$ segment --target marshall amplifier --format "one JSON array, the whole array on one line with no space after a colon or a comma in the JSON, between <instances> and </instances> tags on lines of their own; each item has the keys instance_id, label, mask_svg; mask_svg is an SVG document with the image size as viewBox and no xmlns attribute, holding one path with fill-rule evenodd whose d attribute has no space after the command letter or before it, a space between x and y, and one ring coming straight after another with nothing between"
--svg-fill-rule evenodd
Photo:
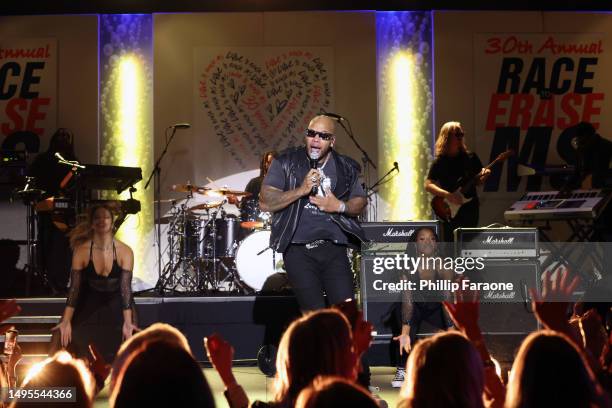
<instances>
[{"instance_id":1,"label":"marshall amplifier","mask_svg":"<svg viewBox=\"0 0 612 408\"><path fill-rule=\"evenodd\" d=\"M360 292L364 318L374 325L375 334L375 341L388 343L396 330L393 326L394 313L398 312L398 302L401 301L400 293L390 293L387 297L388 301L384 301L379 297L375 299L372 292L375 276L365 271L372 271L373 258L377 256L386 256L405 253L407 245L413 238L414 234L419 228L426 227L432 228L439 237L440 231L440 223L436 220L425 220L421 221L399 222L373 222L361 224L369 243L364 246L361 256L360 269Z\"/></svg>"},{"instance_id":2,"label":"marshall amplifier","mask_svg":"<svg viewBox=\"0 0 612 408\"><path fill-rule=\"evenodd\" d=\"M371 242L376 243L402 244L405 250L405 244L411 240L416 230L422 227L427 227L432 228L439 237L441 232L440 227L440 222L436 220L427 220L423 221L397 222L370 222L362 223L361 225L365 233L366 239ZM392 248L395 246L391 245L386 248Z\"/></svg>"},{"instance_id":3,"label":"marshall amplifier","mask_svg":"<svg viewBox=\"0 0 612 408\"><path fill-rule=\"evenodd\" d=\"M540 286L538 254L538 232L536 228L460 228L455 231L455 248L457 257L483 258L484 269L465 273L471 281L489 284L512 284L512 290L497 292L480 290L480 325L483 333L491 335L524 335L538 329L537 321L533 313L528 292L531 287L539 292Z\"/></svg>"},{"instance_id":4,"label":"marshall amplifier","mask_svg":"<svg viewBox=\"0 0 612 408\"><path fill-rule=\"evenodd\" d=\"M538 257L538 232L537 228L459 228L455 230L456 256L477 258L478 257L489 259L534 259Z\"/></svg>"}]
</instances>

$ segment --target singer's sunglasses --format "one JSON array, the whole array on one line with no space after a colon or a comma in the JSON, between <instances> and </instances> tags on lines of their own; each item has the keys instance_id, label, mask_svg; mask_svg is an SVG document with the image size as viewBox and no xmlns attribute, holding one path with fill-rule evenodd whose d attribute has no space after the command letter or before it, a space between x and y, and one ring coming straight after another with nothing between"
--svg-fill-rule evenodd
<instances>
[{"instance_id":1,"label":"singer's sunglasses","mask_svg":"<svg viewBox=\"0 0 612 408\"><path fill-rule=\"evenodd\" d=\"M328 141L332 139L334 135L330 133L316 131L312 129L307 129L305 133L307 137L312 138L313 138L318 135L321 140Z\"/></svg>"}]
</instances>

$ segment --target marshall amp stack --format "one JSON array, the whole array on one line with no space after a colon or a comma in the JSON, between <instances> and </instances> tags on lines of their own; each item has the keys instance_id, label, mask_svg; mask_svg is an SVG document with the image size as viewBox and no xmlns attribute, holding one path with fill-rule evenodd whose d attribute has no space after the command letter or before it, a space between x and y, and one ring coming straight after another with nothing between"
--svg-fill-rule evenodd
<instances>
[{"instance_id":1,"label":"marshall amp stack","mask_svg":"<svg viewBox=\"0 0 612 408\"><path fill-rule=\"evenodd\" d=\"M478 258L483 258L484 268L465 273L471 281L493 283L512 283L513 290L498 292L480 291L480 323L483 333L499 335L524 335L538 328L537 321L531 309L529 294L529 288L540 289L538 230L534 228L460 228L455 231L455 242L456 256Z\"/></svg>"},{"instance_id":2,"label":"marshall amp stack","mask_svg":"<svg viewBox=\"0 0 612 408\"><path fill-rule=\"evenodd\" d=\"M373 274L365 272L372 270L373 258L377 256L392 256L396 254L404 254L408 244L413 238L415 233L419 228L426 227L432 228L439 237L440 231L439 221L431 220L423 221L397 222L370 222L361 224L369 243L361 256L359 280L360 278L361 298L364 318L374 325L375 335L375 343L383 343L388 344L392 337L391 315L396 301L381 301L380 298L375 300L373 285ZM388 297L393 298L393 294Z\"/></svg>"},{"instance_id":3,"label":"marshall amp stack","mask_svg":"<svg viewBox=\"0 0 612 408\"><path fill-rule=\"evenodd\" d=\"M457 256L466 257L481 257L487 260L535 260L538 256L538 230L535 228L460 228L455 231L456 252Z\"/></svg>"}]
</instances>

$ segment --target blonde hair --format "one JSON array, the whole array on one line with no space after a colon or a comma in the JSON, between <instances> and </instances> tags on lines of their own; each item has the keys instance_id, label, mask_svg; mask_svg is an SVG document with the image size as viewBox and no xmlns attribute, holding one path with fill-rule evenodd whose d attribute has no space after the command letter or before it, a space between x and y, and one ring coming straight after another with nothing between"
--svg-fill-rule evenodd
<instances>
[{"instance_id":1,"label":"blonde hair","mask_svg":"<svg viewBox=\"0 0 612 408\"><path fill-rule=\"evenodd\" d=\"M80 217L82 219L68 234L71 249L73 250L82 244L92 239L93 237L93 219L97 210L102 208L109 212L114 223L115 211L111 206L104 204L99 204L91 207L87 210L85 214Z\"/></svg>"},{"instance_id":2,"label":"blonde hair","mask_svg":"<svg viewBox=\"0 0 612 408\"><path fill-rule=\"evenodd\" d=\"M73 358L67 351L59 351L52 357L50 357L32 367L25 378L22 388L26 389L31 388L54 387L73 387L75 390L75 400L71 403L67 403L59 401L57 403L49 402L43 405L47 407L92 407L95 388L95 382L83 360ZM11 408L34 407L41 406L41 403L17 401L10 405Z\"/></svg>"},{"instance_id":3,"label":"blonde hair","mask_svg":"<svg viewBox=\"0 0 612 408\"><path fill-rule=\"evenodd\" d=\"M450 136L456 134L454 133L458 131L462 131L461 122L451 121L445 123L441 128L437 139L435 143L435 156L445 155L448 153L448 149L450 142ZM463 152L467 152L467 148L463 139L461 142L459 149Z\"/></svg>"},{"instance_id":4,"label":"blonde hair","mask_svg":"<svg viewBox=\"0 0 612 408\"><path fill-rule=\"evenodd\" d=\"M305 315L292 323L284 333L280 342L276 361L277 375L275 379L275 386L274 401L282 405L293 406L296 399L301 390L305 388L319 375L334 375L348 378L352 375L355 361L352 350L352 335L349 322L341 312L331 309L322 309Z\"/></svg>"}]
</instances>

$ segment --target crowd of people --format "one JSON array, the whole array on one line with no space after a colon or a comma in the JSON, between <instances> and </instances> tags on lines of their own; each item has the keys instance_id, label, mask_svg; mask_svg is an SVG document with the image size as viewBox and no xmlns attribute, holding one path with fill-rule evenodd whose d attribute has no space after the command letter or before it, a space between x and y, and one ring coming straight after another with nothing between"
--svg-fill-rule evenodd
<instances>
[{"instance_id":1,"label":"crowd of people","mask_svg":"<svg viewBox=\"0 0 612 408\"><path fill-rule=\"evenodd\" d=\"M262 173L256 181L260 210L272 213L270 247L282 254L288 278L303 315L288 325L279 343L273 394L269 401L253 400L239 383L232 370L233 346L216 333L205 338L203 348L225 387L224 397L231 408L262 407L379 407L386 404L369 390L369 366L364 356L371 344L373 327L358 310L353 297L355 287L346 249L356 249L367 240L357 218L367 204L367 195L359 180L360 167L353 159L334 151L336 123L333 116L322 114L312 118L304 135L304 144L278 154L273 160L266 154L262 162ZM421 298L406 292L394 310L401 332L394 338L403 357L394 378L400 383L398 407L612 407L612 338L605 324L608 314L595 304L572 304L567 301L580 283L566 268L542 274L542 291L531 293L532 307L543 329L530 334L521 344L506 382L499 374L479 326L479 294L461 290L447 296ZM143 330L138 327L131 288L134 255L129 246L114 238L114 208L101 204L90 208L83 220L69 233L72 256L71 275L66 307L60 323L54 328L52 355L19 381L15 375L21 352L18 344L0 372L1 388L71 387L75 391L74 402L44 403L49 407L92 407L95 394L108 385L110 407L144 406L213 407L216 403L207 380L183 333L167 324L157 323ZM475 186L483 183L491 172L465 146L463 130L458 122L445 123L436 143L437 156L424 185L431 194L461 207L453 221L442 225L447 234L456 227L477 225L478 203ZM439 237L431 228L417 229L408 250L428 257L436 253ZM419 268L411 279L427 280L460 279L450 270ZM0 322L20 312L15 300L0 302ZM416 331L427 320L441 331L432 337L417 341ZM9 407L40 406L38 402L11 401ZM469 188L456 185L461 176L472 181ZM9 328L0 326L0 334Z\"/></svg>"},{"instance_id":2,"label":"crowd of people","mask_svg":"<svg viewBox=\"0 0 612 408\"><path fill-rule=\"evenodd\" d=\"M567 270L561 267L552 273L544 273L542 293L533 293L533 307L543 329L532 333L524 340L516 356L506 383L502 380L488 351L478 324L479 304L477 293L457 291L454 301L442 303L455 326L412 345L406 365L406 377L400 391L399 407L604 407L611 406L609 373L612 368L612 353L608 333L595 309L585 310L563 301L576 287L578 279L571 279ZM156 323L126 339L112 362L107 363L93 344L89 347L90 357L80 359L61 349L19 382L14 375L20 353L17 344L13 359L1 371L2 387L38 388L43 387L73 387L76 397L72 403L44 403L47 407L62 406L92 407L95 394L108 384L110 407L145 406L169 406L214 407L215 402L211 389L183 334L171 325ZM334 306L306 313L291 323L281 339L277 356L273 395L271 401L253 401L232 372L233 346L216 333L204 338L206 353L225 386L225 397L230 407L378 407L381 402L356 382L361 368L361 356L370 347L372 326L361 315L353 316L346 312L351 308ZM20 313L15 301L3 301L0 305L0 320ZM35 402L13 401L9 407L41 406ZM3 325L0 331L5 332L10 327Z\"/></svg>"}]
</instances>

